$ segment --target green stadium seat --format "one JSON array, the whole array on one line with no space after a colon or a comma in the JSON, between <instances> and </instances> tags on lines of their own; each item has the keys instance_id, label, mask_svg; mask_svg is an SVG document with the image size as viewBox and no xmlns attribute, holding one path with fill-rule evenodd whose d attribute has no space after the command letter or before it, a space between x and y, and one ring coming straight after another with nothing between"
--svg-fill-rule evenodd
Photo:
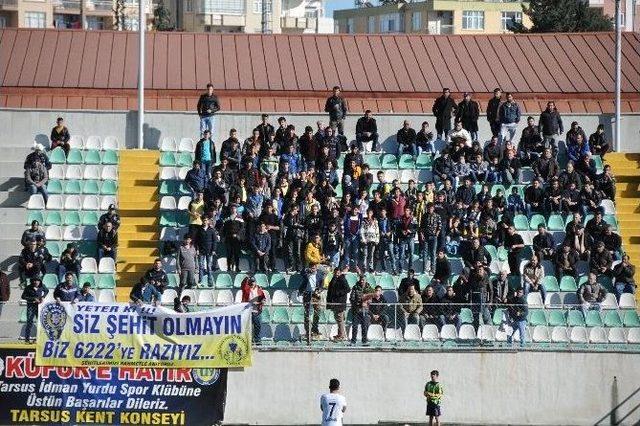
<instances>
[{"instance_id":1,"label":"green stadium seat","mask_svg":"<svg viewBox=\"0 0 640 426\"><path fill-rule=\"evenodd\" d=\"M100 189L100 194L103 195L116 195L117 193L117 182L112 180L104 180Z\"/></svg>"},{"instance_id":2,"label":"green stadium seat","mask_svg":"<svg viewBox=\"0 0 640 426\"><path fill-rule=\"evenodd\" d=\"M492 245L488 244L483 246L491 257L492 260L498 260L498 255L496 247Z\"/></svg>"},{"instance_id":3,"label":"green stadium seat","mask_svg":"<svg viewBox=\"0 0 640 426\"><path fill-rule=\"evenodd\" d=\"M565 292L575 292L577 291L577 287L575 279L573 276L569 276L565 275L566 276L563 276L560 282L560 291Z\"/></svg>"},{"instance_id":4,"label":"green stadium seat","mask_svg":"<svg viewBox=\"0 0 640 426\"><path fill-rule=\"evenodd\" d=\"M492 320L494 325L498 326L502 324L504 309L500 308L496 308L493 314L493 316Z\"/></svg>"},{"instance_id":5,"label":"green stadium seat","mask_svg":"<svg viewBox=\"0 0 640 426\"><path fill-rule=\"evenodd\" d=\"M603 218L604 221L608 224L612 226L614 232L618 230L618 222L614 214L605 214Z\"/></svg>"},{"instance_id":6,"label":"green stadium seat","mask_svg":"<svg viewBox=\"0 0 640 426\"><path fill-rule=\"evenodd\" d=\"M47 215L44 223L46 226L51 225L62 225L62 216L60 211L49 211Z\"/></svg>"},{"instance_id":7,"label":"green stadium seat","mask_svg":"<svg viewBox=\"0 0 640 426\"><path fill-rule=\"evenodd\" d=\"M118 163L118 152L114 150L107 150L103 152L102 157L102 164L107 165L117 165Z\"/></svg>"},{"instance_id":8,"label":"green stadium seat","mask_svg":"<svg viewBox=\"0 0 640 426\"><path fill-rule=\"evenodd\" d=\"M248 275L245 273L237 273L234 278L233 287L236 289L240 289L241 287L242 282Z\"/></svg>"},{"instance_id":9,"label":"green stadium seat","mask_svg":"<svg viewBox=\"0 0 640 426\"><path fill-rule=\"evenodd\" d=\"M184 182L179 182L176 189L176 194L182 196L184 196L191 195L191 191L187 184Z\"/></svg>"},{"instance_id":10,"label":"green stadium seat","mask_svg":"<svg viewBox=\"0 0 640 426\"><path fill-rule=\"evenodd\" d=\"M269 279L267 275L263 273L256 273L254 276L257 284L264 289L268 288L269 284Z\"/></svg>"},{"instance_id":11,"label":"green stadium seat","mask_svg":"<svg viewBox=\"0 0 640 426\"><path fill-rule=\"evenodd\" d=\"M274 324L289 324L290 320L289 318L289 314L287 308L283 307L277 307L272 310L271 315L271 322Z\"/></svg>"},{"instance_id":12,"label":"green stadium seat","mask_svg":"<svg viewBox=\"0 0 640 426\"><path fill-rule=\"evenodd\" d=\"M63 224L66 226L77 226L81 225L82 221L81 219L80 212L78 211L67 211L64 215Z\"/></svg>"},{"instance_id":13,"label":"green stadium seat","mask_svg":"<svg viewBox=\"0 0 640 426\"><path fill-rule=\"evenodd\" d=\"M524 215L519 214L514 217L514 225L516 230L521 231L525 231L529 230L529 223L527 217Z\"/></svg>"},{"instance_id":14,"label":"green stadium seat","mask_svg":"<svg viewBox=\"0 0 640 426\"><path fill-rule=\"evenodd\" d=\"M59 258L61 254L61 250L60 246L58 242L52 241L47 241L46 243L46 247L48 250L51 256L55 259Z\"/></svg>"},{"instance_id":15,"label":"green stadium seat","mask_svg":"<svg viewBox=\"0 0 640 426\"><path fill-rule=\"evenodd\" d=\"M82 225L89 226L95 226L98 224L99 220L99 216L98 212L94 211L87 211L83 213L82 218Z\"/></svg>"},{"instance_id":16,"label":"green stadium seat","mask_svg":"<svg viewBox=\"0 0 640 426\"><path fill-rule=\"evenodd\" d=\"M61 181L57 179L52 179L47 182L47 191L50 195L53 194L63 194L63 188L62 181Z\"/></svg>"},{"instance_id":17,"label":"green stadium seat","mask_svg":"<svg viewBox=\"0 0 640 426\"><path fill-rule=\"evenodd\" d=\"M180 211L176 212L176 222L178 227L185 226L189 225L189 216L187 211Z\"/></svg>"},{"instance_id":18,"label":"green stadium seat","mask_svg":"<svg viewBox=\"0 0 640 426\"><path fill-rule=\"evenodd\" d=\"M94 180L86 180L85 182L84 180L84 185L82 191L83 194L92 195L98 195L100 192L98 181Z\"/></svg>"},{"instance_id":19,"label":"green stadium seat","mask_svg":"<svg viewBox=\"0 0 640 426\"><path fill-rule=\"evenodd\" d=\"M518 288L522 286L522 280L520 276L509 275L507 278L508 280L508 285L510 289L515 291Z\"/></svg>"},{"instance_id":20,"label":"green stadium seat","mask_svg":"<svg viewBox=\"0 0 640 426\"><path fill-rule=\"evenodd\" d=\"M503 194L503 195L507 196L506 191L504 186L499 184L493 184L491 188L491 195L494 196L496 195L498 190L502 190Z\"/></svg>"},{"instance_id":21,"label":"green stadium seat","mask_svg":"<svg viewBox=\"0 0 640 426\"><path fill-rule=\"evenodd\" d=\"M506 250L503 246L499 246L497 250L497 259L500 261L506 261L508 257L508 250Z\"/></svg>"},{"instance_id":22,"label":"green stadium seat","mask_svg":"<svg viewBox=\"0 0 640 426\"><path fill-rule=\"evenodd\" d=\"M363 159L364 163L368 164L372 170L378 169L382 168L381 162L379 154L364 154Z\"/></svg>"},{"instance_id":23,"label":"green stadium seat","mask_svg":"<svg viewBox=\"0 0 640 426\"><path fill-rule=\"evenodd\" d=\"M565 229L565 224L563 219L561 215L555 214L553 214L549 216L549 218L548 223L547 223L549 231L564 231Z\"/></svg>"},{"instance_id":24,"label":"green stadium seat","mask_svg":"<svg viewBox=\"0 0 640 426\"><path fill-rule=\"evenodd\" d=\"M47 289L52 290L59 284L58 281L56 274L45 274L43 278L42 283Z\"/></svg>"},{"instance_id":25,"label":"green stadium seat","mask_svg":"<svg viewBox=\"0 0 640 426\"><path fill-rule=\"evenodd\" d=\"M67 157L67 164L83 164L83 158L82 151L77 149L71 149L68 156Z\"/></svg>"},{"instance_id":26,"label":"green stadium seat","mask_svg":"<svg viewBox=\"0 0 640 426\"><path fill-rule=\"evenodd\" d=\"M424 290L426 287L430 285L431 281L430 275L422 274L417 277L418 279L420 289Z\"/></svg>"},{"instance_id":27,"label":"green stadium seat","mask_svg":"<svg viewBox=\"0 0 640 426\"><path fill-rule=\"evenodd\" d=\"M80 254L86 257L95 257L97 254L97 243L94 241L88 241L85 240L78 242L78 250Z\"/></svg>"},{"instance_id":28,"label":"green stadium seat","mask_svg":"<svg viewBox=\"0 0 640 426\"><path fill-rule=\"evenodd\" d=\"M335 188L335 197L339 199L341 199L343 196L343 187L342 183L339 183Z\"/></svg>"},{"instance_id":29,"label":"green stadium seat","mask_svg":"<svg viewBox=\"0 0 640 426\"><path fill-rule=\"evenodd\" d=\"M26 224L29 225L35 220L41 225L44 224L45 220L45 215L43 211L39 211L33 210L29 212Z\"/></svg>"},{"instance_id":30,"label":"green stadium seat","mask_svg":"<svg viewBox=\"0 0 640 426\"><path fill-rule=\"evenodd\" d=\"M624 316L623 320L625 328L626 327L640 327L640 319L636 310L629 310L624 312Z\"/></svg>"},{"instance_id":31,"label":"green stadium seat","mask_svg":"<svg viewBox=\"0 0 640 426\"><path fill-rule=\"evenodd\" d=\"M350 287L353 287L356 283L358 280L358 275L352 272L349 272L345 274L345 277Z\"/></svg>"},{"instance_id":32,"label":"green stadium seat","mask_svg":"<svg viewBox=\"0 0 640 426\"><path fill-rule=\"evenodd\" d=\"M85 151L84 164L95 165L101 164L101 158L99 150L91 149Z\"/></svg>"},{"instance_id":33,"label":"green stadium seat","mask_svg":"<svg viewBox=\"0 0 640 426\"><path fill-rule=\"evenodd\" d=\"M527 320L529 325L532 326L547 325L547 320L544 309L529 309L528 316Z\"/></svg>"},{"instance_id":34,"label":"green stadium seat","mask_svg":"<svg viewBox=\"0 0 640 426\"><path fill-rule=\"evenodd\" d=\"M68 180L65 182L64 189L64 193L67 194L81 194L82 192L82 181L78 180Z\"/></svg>"},{"instance_id":35,"label":"green stadium seat","mask_svg":"<svg viewBox=\"0 0 640 426\"><path fill-rule=\"evenodd\" d=\"M181 153L179 154L178 155L177 164L175 164L179 167L191 167L193 162L193 157L191 153Z\"/></svg>"},{"instance_id":36,"label":"green stadium seat","mask_svg":"<svg viewBox=\"0 0 640 426\"><path fill-rule=\"evenodd\" d=\"M432 157L430 154L422 153L416 158L415 164L415 168L418 169L430 169L432 166Z\"/></svg>"},{"instance_id":37,"label":"green stadium seat","mask_svg":"<svg viewBox=\"0 0 640 426\"><path fill-rule=\"evenodd\" d=\"M538 226L541 224L546 226L546 220L544 216L540 214L533 214L529 222L529 228L532 230L537 230Z\"/></svg>"},{"instance_id":38,"label":"green stadium seat","mask_svg":"<svg viewBox=\"0 0 640 426\"><path fill-rule=\"evenodd\" d=\"M585 324L585 319L581 311L579 310L569 310L567 313L567 325L570 326L579 326L583 327L587 324Z\"/></svg>"},{"instance_id":39,"label":"green stadium seat","mask_svg":"<svg viewBox=\"0 0 640 426\"><path fill-rule=\"evenodd\" d=\"M297 291L303 281L303 278L301 274L297 273L295 274L294 274L289 277L288 288L293 291Z\"/></svg>"},{"instance_id":40,"label":"green stadium seat","mask_svg":"<svg viewBox=\"0 0 640 426\"><path fill-rule=\"evenodd\" d=\"M556 292L560 291L560 288L557 280L555 276L551 275L546 275L543 279L543 286L547 293L548 292ZM553 273L550 270L549 273Z\"/></svg>"},{"instance_id":41,"label":"green stadium seat","mask_svg":"<svg viewBox=\"0 0 640 426\"><path fill-rule=\"evenodd\" d=\"M565 315L565 311L557 309L551 309L547 311L548 313L548 326L567 326L567 319Z\"/></svg>"},{"instance_id":42,"label":"green stadium seat","mask_svg":"<svg viewBox=\"0 0 640 426\"><path fill-rule=\"evenodd\" d=\"M414 169L415 167L415 161L412 155L410 154L402 154L398 162L398 168L401 169Z\"/></svg>"},{"instance_id":43,"label":"green stadium seat","mask_svg":"<svg viewBox=\"0 0 640 426\"><path fill-rule=\"evenodd\" d=\"M398 163L396 156L393 154L384 154L382 158L382 168L385 169L397 169Z\"/></svg>"},{"instance_id":44,"label":"green stadium seat","mask_svg":"<svg viewBox=\"0 0 640 426\"><path fill-rule=\"evenodd\" d=\"M97 287L95 278L93 274L86 274L80 273L79 275L78 282L78 286L81 288L84 284L88 282L91 286L92 289L95 289Z\"/></svg>"},{"instance_id":45,"label":"green stadium seat","mask_svg":"<svg viewBox=\"0 0 640 426\"><path fill-rule=\"evenodd\" d=\"M296 307L294 307L291 312L291 323L294 324L303 324L304 322L304 307L300 306Z\"/></svg>"},{"instance_id":46,"label":"green stadium seat","mask_svg":"<svg viewBox=\"0 0 640 426\"><path fill-rule=\"evenodd\" d=\"M179 279L179 275L174 273L172 274L167 274L168 287L176 287L176 289L179 285L180 280Z\"/></svg>"},{"instance_id":47,"label":"green stadium seat","mask_svg":"<svg viewBox=\"0 0 640 426\"><path fill-rule=\"evenodd\" d=\"M608 310L604 316L603 322L605 327L622 327L623 325L623 321L618 311L616 310Z\"/></svg>"},{"instance_id":48,"label":"green stadium seat","mask_svg":"<svg viewBox=\"0 0 640 426\"><path fill-rule=\"evenodd\" d=\"M26 308L22 308L20 312L19 323L26 323L27 319L27 312Z\"/></svg>"},{"instance_id":49,"label":"green stadium seat","mask_svg":"<svg viewBox=\"0 0 640 426\"><path fill-rule=\"evenodd\" d=\"M110 274L98 274L98 288L101 289L113 289L116 287L116 283L114 275Z\"/></svg>"},{"instance_id":50,"label":"green stadium seat","mask_svg":"<svg viewBox=\"0 0 640 426\"><path fill-rule=\"evenodd\" d=\"M273 273L270 279L269 287L272 289L283 289L281 290L287 289L287 284L286 279L284 275L280 273Z\"/></svg>"},{"instance_id":51,"label":"green stadium seat","mask_svg":"<svg viewBox=\"0 0 640 426\"><path fill-rule=\"evenodd\" d=\"M165 167L175 167L177 163L175 156L173 152L162 152L160 158L160 166Z\"/></svg>"},{"instance_id":52,"label":"green stadium seat","mask_svg":"<svg viewBox=\"0 0 640 426\"><path fill-rule=\"evenodd\" d=\"M66 158L64 150L60 147L55 148L49 152L49 159L52 164L65 164L66 162Z\"/></svg>"},{"instance_id":53,"label":"green stadium seat","mask_svg":"<svg viewBox=\"0 0 640 426\"><path fill-rule=\"evenodd\" d=\"M233 281L230 275L227 273L221 272L223 273L218 273L216 277L215 278L215 288L218 289L229 289L233 288Z\"/></svg>"},{"instance_id":54,"label":"green stadium seat","mask_svg":"<svg viewBox=\"0 0 640 426\"><path fill-rule=\"evenodd\" d=\"M597 155L592 155L591 159L592 158L593 159L597 170L599 171L603 170L603 161L601 156Z\"/></svg>"},{"instance_id":55,"label":"green stadium seat","mask_svg":"<svg viewBox=\"0 0 640 426\"><path fill-rule=\"evenodd\" d=\"M614 291L612 278L609 276L602 274L597 277L597 282L601 284L608 292L612 292Z\"/></svg>"},{"instance_id":56,"label":"green stadium seat","mask_svg":"<svg viewBox=\"0 0 640 426\"><path fill-rule=\"evenodd\" d=\"M603 326L603 323L601 313L596 310L588 310L586 316L585 322L587 327L594 327L598 326L599 327Z\"/></svg>"},{"instance_id":57,"label":"green stadium seat","mask_svg":"<svg viewBox=\"0 0 640 426\"><path fill-rule=\"evenodd\" d=\"M170 196L175 195L177 182L172 180L163 180L160 184L159 194L162 196Z\"/></svg>"},{"instance_id":58,"label":"green stadium seat","mask_svg":"<svg viewBox=\"0 0 640 426\"><path fill-rule=\"evenodd\" d=\"M161 212L160 213L160 219L159 223L162 228L162 226L167 227L176 227L177 225L175 212L171 211L163 211Z\"/></svg>"},{"instance_id":59,"label":"green stadium seat","mask_svg":"<svg viewBox=\"0 0 640 426\"><path fill-rule=\"evenodd\" d=\"M472 311L468 308L462 308L459 315L460 320L462 324L473 324L473 316Z\"/></svg>"},{"instance_id":60,"label":"green stadium seat","mask_svg":"<svg viewBox=\"0 0 640 426\"><path fill-rule=\"evenodd\" d=\"M262 311L260 317L261 323L269 324L271 322L270 313L269 309L265 307Z\"/></svg>"}]
</instances>

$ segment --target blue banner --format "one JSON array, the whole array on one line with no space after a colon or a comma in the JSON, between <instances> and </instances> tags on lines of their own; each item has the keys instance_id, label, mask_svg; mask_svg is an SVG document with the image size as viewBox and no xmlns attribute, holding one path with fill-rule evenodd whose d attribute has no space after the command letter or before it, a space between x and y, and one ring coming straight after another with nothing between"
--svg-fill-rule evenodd
<instances>
[{"instance_id":1,"label":"blue banner","mask_svg":"<svg viewBox=\"0 0 640 426\"><path fill-rule=\"evenodd\" d=\"M14 346L0 346L0 424L89 424L122 425L135 424L210 425L223 421L226 398L227 369L165 368L65 367L37 366L35 362L35 352L32 348Z\"/></svg>"}]
</instances>

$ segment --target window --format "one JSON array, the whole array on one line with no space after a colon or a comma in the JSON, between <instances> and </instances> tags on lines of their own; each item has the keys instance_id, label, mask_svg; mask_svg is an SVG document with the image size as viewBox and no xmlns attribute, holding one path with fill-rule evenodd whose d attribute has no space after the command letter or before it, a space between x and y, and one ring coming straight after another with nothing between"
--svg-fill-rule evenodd
<instances>
[{"instance_id":1,"label":"window","mask_svg":"<svg viewBox=\"0 0 640 426\"><path fill-rule=\"evenodd\" d=\"M484 11L463 11L462 29L469 30L484 30Z\"/></svg>"},{"instance_id":2,"label":"window","mask_svg":"<svg viewBox=\"0 0 640 426\"><path fill-rule=\"evenodd\" d=\"M391 32L396 32L400 31L400 13L394 13L392 14L380 15L380 32L384 33Z\"/></svg>"},{"instance_id":3,"label":"window","mask_svg":"<svg viewBox=\"0 0 640 426\"><path fill-rule=\"evenodd\" d=\"M253 0L253 12L256 14L261 14L262 12L262 0ZM266 3L267 9L267 13L272 13L272 0L267 0L267 5Z\"/></svg>"},{"instance_id":4,"label":"window","mask_svg":"<svg viewBox=\"0 0 640 426\"><path fill-rule=\"evenodd\" d=\"M7 26L7 20L5 16L0 16L0 28L6 28Z\"/></svg>"},{"instance_id":5,"label":"window","mask_svg":"<svg viewBox=\"0 0 640 426\"><path fill-rule=\"evenodd\" d=\"M376 20L375 16L369 16L368 19L368 27L367 32L371 34L376 33Z\"/></svg>"},{"instance_id":6,"label":"window","mask_svg":"<svg viewBox=\"0 0 640 426\"><path fill-rule=\"evenodd\" d=\"M412 30L415 31L420 31L422 26L421 17L421 12L413 12L412 15Z\"/></svg>"},{"instance_id":7,"label":"window","mask_svg":"<svg viewBox=\"0 0 640 426\"><path fill-rule=\"evenodd\" d=\"M204 0L203 12L207 14L244 14L245 10L245 0Z\"/></svg>"},{"instance_id":8,"label":"window","mask_svg":"<svg viewBox=\"0 0 640 426\"><path fill-rule=\"evenodd\" d=\"M346 21L346 33L348 33L350 34L355 32L354 23L354 18L348 18Z\"/></svg>"},{"instance_id":9,"label":"window","mask_svg":"<svg viewBox=\"0 0 640 426\"><path fill-rule=\"evenodd\" d=\"M501 27L503 31L510 31L512 23L514 21L518 23L522 23L522 12L501 12Z\"/></svg>"},{"instance_id":10,"label":"window","mask_svg":"<svg viewBox=\"0 0 640 426\"><path fill-rule=\"evenodd\" d=\"M92 16L88 16L86 17L87 23L87 29L92 30L103 30L104 28L104 22L102 17Z\"/></svg>"},{"instance_id":11,"label":"window","mask_svg":"<svg viewBox=\"0 0 640 426\"><path fill-rule=\"evenodd\" d=\"M185 11L188 12L193 12L193 0L186 0L185 3Z\"/></svg>"},{"instance_id":12,"label":"window","mask_svg":"<svg viewBox=\"0 0 640 426\"><path fill-rule=\"evenodd\" d=\"M137 17L138 16L125 16L124 23L125 30L132 31L138 31L139 27L139 21Z\"/></svg>"},{"instance_id":13,"label":"window","mask_svg":"<svg viewBox=\"0 0 640 426\"><path fill-rule=\"evenodd\" d=\"M46 14L43 12L25 12L24 21L24 26L28 28L45 28Z\"/></svg>"}]
</instances>

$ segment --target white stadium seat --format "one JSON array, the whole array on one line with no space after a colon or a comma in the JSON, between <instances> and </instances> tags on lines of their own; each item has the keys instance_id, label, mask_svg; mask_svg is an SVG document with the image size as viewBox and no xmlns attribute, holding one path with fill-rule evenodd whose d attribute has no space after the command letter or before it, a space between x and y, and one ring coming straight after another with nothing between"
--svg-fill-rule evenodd
<instances>
[{"instance_id":1,"label":"white stadium seat","mask_svg":"<svg viewBox=\"0 0 640 426\"><path fill-rule=\"evenodd\" d=\"M530 292L527 296L527 303L530 308L541 308L543 307L543 303L541 297L541 293L539 292Z\"/></svg>"},{"instance_id":2,"label":"white stadium seat","mask_svg":"<svg viewBox=\"0 0 640 426\"><path fill-rule=\"evenodd\" d=\"M533 330L532 337L533 341L537 343L545 343L550 342L551 338L549 330L550 329L546 326L536 326Z\"/></svg>"},{"instance_id":3,"label":"white stadium seat","mask_svg":"<svg viewBox=\"0 0 640 426\"><path fill-rule=\"evenodd\" d=\"M84 147L84 140L82 136L78 135L71 135L70 137L69 144L71 148L78 149L83 149Z\"/></svg>"},{"instance_id":4,"label":"white stadium seat","mask_svg":"<svg viewBox=\"0 0 640 426\"><path fill-rule=\"evenodd\" d=\"M572 327L570 333L570 341L573 343L587 343L588 339L587 332L585 327Z\"/></svg>"},{"instance_id":5,"label":"white stadium seat","mask_svg":"<svg viewBox=\"0 0 640 426\"><path fill-rule=\"evenodd\" d=\"M30 196L28 203L27 209L32 210L44 210L45 208L45 203L43 198L41 194L35 194Z\"/></svg>"},{"instance_id":6,"label":"white stadium seat","mask_svg":"<svg viewBox=\"0 0 640 426\"><path fill-rule=\"evenodd\" d=\"M607 334L604 329L605 328L599 327L593 327L590 329L589 336L589 342L599 344L608 343L608 339Z\"/></svg>"},{"instance_id":7,"label":"white stadium seat","mask_svg":"<svg viewBox=\"0 0 640 426\"><path fill-rule=\"evenodd\" d=\"M198 297L197 304L203 306L211 306L215 305L215 295L214 290L208 289L204 289L206 290L201 290L198 295Z\"/></svg>"},{"instance_id":8,"label":"white stadium seat","mask_svg":"<svg viewBox=\"0 0 640 426\"><path fill-rule=\"evenodd\" d=\"M458 339L463 340L475 340L476 338L476 332L472 324L464 324L460 327Z\"/></svg>"},{"instance_id":9,"label":"white stadium seat","mask_svg":"<svg viewBox=\"0 0 640 426\"><path fill-rule=\"evenodd\" d=\"M367 335L367 339L371 341L383 341L385 336L384 337L384 332L382 326L378 324L372 324L368 329Z\"/></svg>"},{"instance_id":10,"label":"white stadium seat","mask_svg":"<svg viewBox=\"0 0 640 426\"><path fill-rule=\"evenodd\" d=\"M83 208L80 196L78 195L68 195L65 197L64 204L64 209L67 210L80 210ZM85 209L88 210L90 209Z\"/></svg>"},{"instance_id":11,"label":"white stadium seat","mask_svg":"<svg viewBox=\"0 0 640 426\"><path fill-rule=\"evenodd\" d=\"M224 306L233 304L234 299L233 294L230 290L218 290L216 296L216 305L220 306Z\"/></svg>"},{"instance_id":12,"label":"white stadium seat","mask_svg":"<svg viewBox=\"0 0 640 426\"><path fill-rule=\"evenodd\" d=\"M630 293L622 293L620 299L619 304L619 308L622 309L635 309L636 306L635 299L634 295Z\"/></svg>"},{"instance_id":13,"label":"white stadium seat","mask_svg":"<svg viewBox=\"0 0 640 426\"><path fill-rule=\"evenodd\" d=\"M106 166L102 166L102 169L100 178L103 180L117 180L118 178L118 169L116 165L104 165Z\"/></svg>"},{"instance_id":14,"label":"white stadium seat","mask_svg":"<svg viewBox=\"0 0 640 426\"><path fill-rule=\"evenodd\" d=\"M101 198L100 205L100 210L108 210L109 206L112 204L117 205L116 198L115 196L104 196Z\"/></svg>"},{"instance_id":15,"label":"white stadium seat","mask_svg":"<svg viewBox=\"0 0 640 426\"><path fill-rule=\"evenodd\" d=\"M172 305L174 304L174 300L177 296L177 293L175 289L165 289L161 295L161 304L166 305Z\"/></svg>"},{"instance_id":16,"label":"white stadium seat","mask_svg":"<svg viewBox=\"0 0 640 426\"><path fill-rule=\"evenodd\" d=\"M452 324L445 324L442 328L440 332L440 338L443 340L454 340L458 338L458 333L455 326Z\"/></svg>"},{"instance_id":17,"label":"white stadium seat","mask_svg":"<svg viewBox=\"0 0 640 426\"><path fill-rule=\"evenodd\" d=\"M45 234L45 239L48 240L62 240L62 230L60 226L56 225L50 225L46 227Z\"/></svg>"},{"instance_id":18,"label":"white stadium seat","mask_svg":"<svg viewBox=\"0 0 640 426\"><path fill-rule=\"evenodd\" d=\"M609 328L608 339L609 343L618 344L622 344L626 343L625 331L624 328L619 327Z\"/></svg>"},{"instance_id":19,"label":"white stadium seat","mask_svg":"<svg viewBox=\"0 0 640 426\"><path fill-rule=\"evenodd\" d=\"M562 326L557 326L552 329L551 336L552 342L557 343L565 343L569 342L569 336L567 330L567 328Z\"/></svg>"},{"instance_id":20,"label":"white stadium seat","mask_svg":"<svg viewBox=\"0 0 640 426\"><path fill-rule=\"evenodd\" d=\"M83 179L92 179L97 180L101 179L101 175L100 166L96 165L86 165L83 172Z\"/></svg>"},{"instance_id":21,"label":"white stadium seat","mask_svg":"<svg viewBox=\"0 0 640 426\"><path fill-rule=\"evenodd\" d=\"M112 274L116 272L115 263L113 259L109 257L103 257L99 262L98 269L99 273L112 273Z\"/></svg>"},{"instance_id":22,"label":"white stadium seat","mask_svg":"<svg viewBox=\"0 0 640 426\"><path fill-rule=\"evenodd\" d=\"M116 301L116 297L114 291L110 289L104 289L100 291L100 292L97 299L99 303L115 303Z\"/></svg>"},{"instance_id":23,"label":"white stadium seat","mask_svg":"<svg viewBox=\"0 0 640 426\"><path fill-rule=\"evenodd\" d=\"M615 295L612 293L607 293L605 299L601 304L602 309L618 309L618 304Z\"/></svg>"},{"instance_id":24,"label":"white stadium seat","mask_svg":"<svg viewBox=\"0 0 640 426\"><path fill-rule=\"evenodd\" d=\"M82 259L81 264L81 272L84 273L97 273L98 269L96 259L95 259L91 257L86 257Z\"/></svg>"},{"instance_id":25,"label":"white stadium seat","mask_svg":"<svg viewBox=\"0 0 640 426\"><path fill-rule=\"evenodd\" d=\"M405 328L404 335L404 339L408 341L420 341L421 339L421 335L419 327L417 324L407 324Z\"/></svg>"},{"instance_id":26,"label":"white stadium seat","mask_svg":"<svg viewBox=\"0 0 640 426\"><path fill-rule=\"evenodd\" d=\"M87 139L85 143L85 149L100 150L102 149L102 141L100 136L94 135L90 135Z\"/></svg>"},{"instance_id":27,"label":"white stadium seat","mask_svg":"<svg viewBox=\"0 0 640 426\"><path fill-rule=\"evenodd\" d=\"M73 226L64 226L63 239L66 241L79 241L83 239L83 231L81 227L73 225Z\"/></svg>"},{"instance_id":28,"label":"white stadium seat","mask_svg":"<svg viewBox=\"0 0 640 426\"><path fill-rule=\"evenodd\" d=\"M106 136L104 140L103 139L102 148L104 150L118 150L120 146L119 140L117 137L113 136Z\"/></svg>"},{"instance_id":29,"label":"white stadium seat","mask_svg":"<svg viewBox=\"0 0 640 426\"><path fill-rule=\"evenodd\" d=\"M289 296L287 292L283 290L275 290L273 294L272 300L272 304L275 305L288 305L289 303Z\"/></svg>"},{"instance_id":30,"label":"white stadium seat","mask_svg":"<svg viewBox=\"0 0 640 426\"><path fill-rule=\"evenodd\" d=\"M177 208L175 197L171 196L163 196L161 199L160 206L160 210L176 210Z\"/></svg>"},{"instance_id":31,"label":"white stadium seat","mask_svg":"<svg viewBox=\"0 0 640 426\"><path fill-rule=\"evenodd\" d=\"M85 210L99 210L100 208L100 201L99 196L95 195L86 195L83 200L82 205L82 209Z\"/></svg>"},{"instance_id":32,"label":"white stadium seat","mask_svg":"<svg viewBox=\"0 0 640 426\"><path fill-rule=\"evenodd\" d=\"M168 151L173 152L177 151L177 143L175 139L176 138L166 137L162 139L162 140L159 147L160 151Z\"/></svg>"},{"instance_id":33,"label":"white stadium seat","mask_svg":"<svg viewBox=\"0 0 640 426\"><path fill-rule=\"evenodd\" d=\"M193 200L192 199L190 196L181 196L177 204L177 209L180 210L188 210L189 203Z\"/></svg>"},{"instance_id":34,"label":"white stadium seat","mask_svg":"<svg viewBox=\"0 0 640 426\"><path fill-rule=\"evenodd\" d=\"M195 151L195 143L192 138L182 137L180 141L178 147L178 151L181 152L191 152L191 153Z\"/></svg>"},{"instance_id":35,"label":"white stadium seat","mask_svg":"<svg viewBox=\"0 0 640 426\"><path fill-rule=\"evenodd\" d=\"M63 210L64 204L62 195L50 195L48 198L46 208L48 210Z\"/></svg>"},{"instance_id":36,"label":"white stadium seat","mask_svg":"<svg viewBox=\"0 0 640 426\"><path fill-rule=\"evenodd\" d=\"M172 180L176 179L175 167L161 167L160 170L160 180Z\"/></svg>"},{"instance_id":37,"label":"white stadium seat","mask_svg":"<svg viewBox=\"0 0 640 426\"><path fill-rule=\"evenodd\" d=\"M426 342L439 342L440 338L437 326L434 324L427 324L423 327L422 334L422 339Z\"/></svg>"},{"instance_id":38,"label":"white stadium seat","mask_svg":"<svg viewBox=\"0 0 640 426\"><path fill-rule=\"evenodd\" d=\"M53 164L50 170L49 171L49 179L64 179L65 175L65 165L59 164Z\"/></svg>"}]
</instances>

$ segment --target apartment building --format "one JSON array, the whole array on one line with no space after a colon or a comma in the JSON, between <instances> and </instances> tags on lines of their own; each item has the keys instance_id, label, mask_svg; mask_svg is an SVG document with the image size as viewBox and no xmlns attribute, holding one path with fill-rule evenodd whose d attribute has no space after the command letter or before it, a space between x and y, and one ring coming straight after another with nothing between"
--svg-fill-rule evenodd
<instances>
[{"instance_id":1,"label":"apartment building","mask_svg":"<svg viewBox=\"0 0 640 426\"><path fill-rule=\"evenodd\" d=\"M640 0L620 0L622 27L622 31L631 31L640 32ZM592 7L601 9L603 13L613 17L615 14L615 6L616 0L589 0L589 5Z\"/></svg>"}]
</instances>

